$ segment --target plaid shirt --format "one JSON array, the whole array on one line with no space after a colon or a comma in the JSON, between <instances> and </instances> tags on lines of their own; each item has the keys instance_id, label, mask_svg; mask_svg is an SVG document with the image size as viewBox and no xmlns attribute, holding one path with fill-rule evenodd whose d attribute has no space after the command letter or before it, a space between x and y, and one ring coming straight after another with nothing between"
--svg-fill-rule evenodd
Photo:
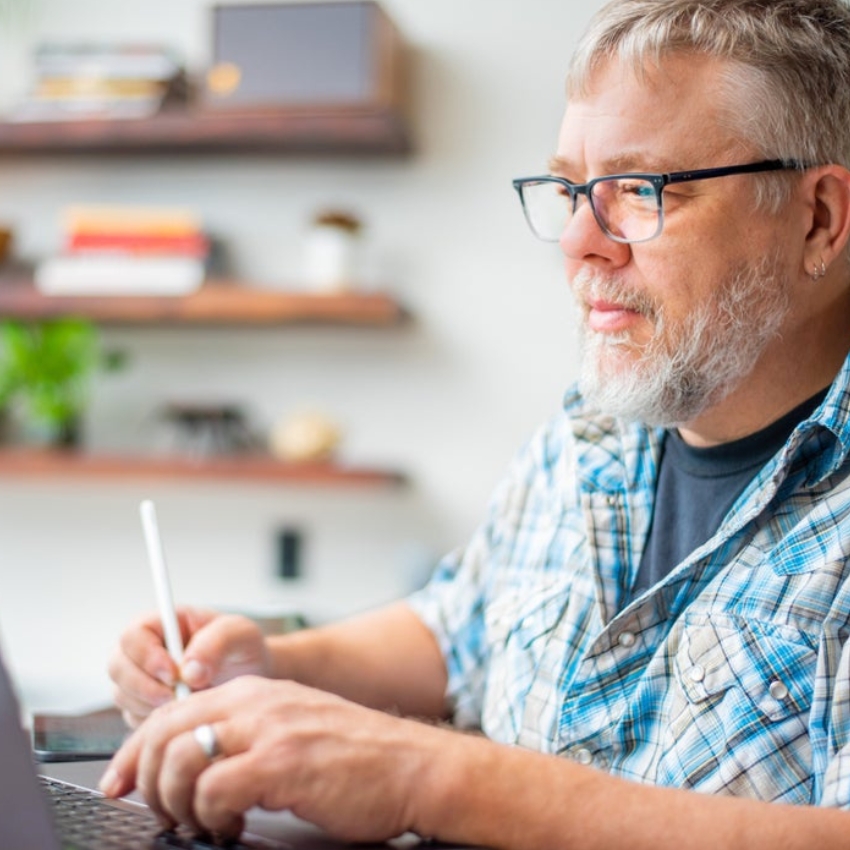
<instances>
[{"instance_id":1,"label":"plaid shirt","mask_svg":"<svg viewBox=\"0 0 850 850\"><path fill-rule=\"evenodd\" d=\"M568 395L563 412L542 428L519 455L491 504L487 518L467 547L443 559L429 585L408 599L411 606L434 633L444 653L449 677L448 692L458 724L479 726L490 738L574 759L635 781L785 802L850 807L850 401L850 357L821 405L747 487L713 536L649 591L628 602L650 524L662 433L589 412L576 392Z\"/></svg>"}]
</instances>

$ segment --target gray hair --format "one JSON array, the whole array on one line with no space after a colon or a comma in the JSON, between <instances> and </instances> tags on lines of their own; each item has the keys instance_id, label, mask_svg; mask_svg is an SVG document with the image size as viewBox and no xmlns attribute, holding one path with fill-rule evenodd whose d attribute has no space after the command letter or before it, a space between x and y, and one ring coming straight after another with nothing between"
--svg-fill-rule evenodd
<instances>
[{"instance_id":1,"label":"gray hair","mask_svg":"<svg viewBox=\"0 0 850 850\"><path fill-rule=\"evenodd\" d=\"M572 97L585 93L595 70L611 58L629 64L639 75L672 53L693 53L726 61L728 69L716 83L726 93L732 128L766 158L796 159L806 163L836 163L850 167L850 7L840 0L613 0L597 13L574 54L568 78L568 94ZM776 208L786 196L790 182L770 176L760 179L761 201Z\"/></svg>"}]
</instances>

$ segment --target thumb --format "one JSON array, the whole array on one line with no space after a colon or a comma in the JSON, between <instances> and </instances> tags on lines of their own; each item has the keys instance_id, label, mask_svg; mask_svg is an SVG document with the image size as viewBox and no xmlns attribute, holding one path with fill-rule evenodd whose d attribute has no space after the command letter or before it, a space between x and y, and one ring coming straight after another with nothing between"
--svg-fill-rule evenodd
<instances>
[{"instance_id":1,"label":"thumb","mask_svg":"<svg viewBox=\"0 0 850 850\"><path fill-rule=\"evenodd\" d=\"M216 634L217 630L215 624L220 615L210 610L185 607L180 611L184 621L184 638L188 636L179 672L180 680L194 690L203 689L211 685L219 667L222 653L220 644L222 640Z\"/></svg>"},{"instance_id":2,"label":"thumb","mask_svg":"<svg viewBox=\"0 0 850 850\"><path fill-rule=\"evenodd\" d=\"M193 690L212 686L242 673L259 673L259 656L263 647L263 640L256 625L245 617L233 615L219 615L194 632L185 649L180 671L182 680Z\"/></svg>"},{"instance_id":3,"label":"thumb","mask_svg":"<svg viewBox=\"0 0 850 850\"><path fill-rule=\"evenodd\" d=\"M196 657L185 657L180 667L180 679L193 690L197 690L209 687L212 683L214 678L214 672L208 663L205 663Z\"/></svg>"}]
</instances>

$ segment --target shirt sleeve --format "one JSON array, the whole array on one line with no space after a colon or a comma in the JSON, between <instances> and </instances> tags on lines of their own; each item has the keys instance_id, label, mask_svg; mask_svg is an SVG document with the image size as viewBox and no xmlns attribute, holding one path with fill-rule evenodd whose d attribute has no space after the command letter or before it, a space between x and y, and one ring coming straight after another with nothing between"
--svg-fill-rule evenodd
<instances>
[{"instance_id":1,"label":"shirt sleeve","mask_svg":"<svg viewBox=\"0 0 850 850\"><path fill-rule=\"evenodd\" d=\"M466 546L450 553L438 564L428 584L405 600L414 612L434 634L444 658L448 674L447 705L457 727L480 728L489 661L493 648L489 645L485 619L490 591L516 536L517 530L529 505L529 494L540 482L541 473L549 480L551 471L547 469L546 456L552 423L548 423L520 450L490 501L484 522L477 529Z\"/></svg>"}]
</instances>

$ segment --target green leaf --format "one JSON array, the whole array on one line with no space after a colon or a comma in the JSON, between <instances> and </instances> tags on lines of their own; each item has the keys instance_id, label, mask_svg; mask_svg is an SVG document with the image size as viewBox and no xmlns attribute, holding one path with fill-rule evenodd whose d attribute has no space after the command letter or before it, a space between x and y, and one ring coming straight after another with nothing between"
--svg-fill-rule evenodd
<instances>
[{"instance_id":1,"label":"green leaf","mask_svg":"<svg viewBox=\"0 0 850 850\"><path fill-rule=\"evenodd\" d=\"M97 329L91 322L79 319L61 319L47 322L30 324L9 320L0 323L0 406L7 406L17 400L31 419L53 427L60 427L79 415L85 406L90 380L94 371L101 363Z\"/></svg>"}]
</instances>

